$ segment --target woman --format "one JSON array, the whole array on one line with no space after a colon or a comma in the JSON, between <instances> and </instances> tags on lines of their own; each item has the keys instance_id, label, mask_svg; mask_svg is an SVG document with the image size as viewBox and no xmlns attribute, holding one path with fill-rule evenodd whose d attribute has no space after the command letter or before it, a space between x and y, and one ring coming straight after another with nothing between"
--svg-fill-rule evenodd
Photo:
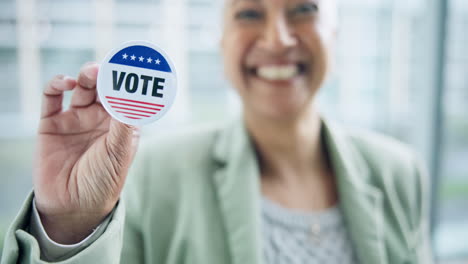
<instances>
[{"instance_id":1,"label":"woman","mask_svg":"<svg viewBox=\"0 0 468 264\"><path fill-rule=\"evenodd\" d=\"M139 151L124 191L123 199L119 200L138 140L136 128L113 121L96 100L96 79L98 68L96 64L84 65L77 80L60 76L51 81L44 92L44 104L39 131L37 161L34 176L34 191L8 233L3 263L37 263L46 260L76 263L265 263L431 263L427 226L427 180L410 151L395 141L369 133L349 132L322 118L315 107L314 99L326 76L336 32L336 4L334 0L227 0L225 4L222 46L226 74L242 98L243 114L241 119L224 128L194 131L168 139L144 143ZM61 108L63 91L74 90L70 109L63 112Z\"/></svg>"}]
</instances>

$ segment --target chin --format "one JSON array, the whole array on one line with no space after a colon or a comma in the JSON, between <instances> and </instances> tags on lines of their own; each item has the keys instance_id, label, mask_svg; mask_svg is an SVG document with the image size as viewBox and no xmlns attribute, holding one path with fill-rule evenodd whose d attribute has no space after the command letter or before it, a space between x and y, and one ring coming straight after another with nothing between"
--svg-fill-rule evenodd
<instances>
[{"instance_id":1,"label":"chin","mask_svg":"<svg viewBox=\"0 0 468 264\"><path fill-rule=\"evenodd\" d=\"M288 122L293 121L298 119L306 113L307 113L310 108L311 110L312 102L304 100L284 100L279 100L264 102L257 101L255 104L250 104L250 106L244 106L244 111L246 111L246 114L254 116L258 120L267 120L279 122Z\"/></svg>"}]
</instances>

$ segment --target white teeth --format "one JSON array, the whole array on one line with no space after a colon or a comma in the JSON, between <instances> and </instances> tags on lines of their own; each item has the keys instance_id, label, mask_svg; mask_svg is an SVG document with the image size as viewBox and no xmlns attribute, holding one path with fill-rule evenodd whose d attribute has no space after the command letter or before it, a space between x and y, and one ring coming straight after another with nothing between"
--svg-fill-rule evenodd
<instances>
[{"instance_id":1,"label":"white teeth","mask_svg":"<svg viewBox=\"0 0 468 264\"><path fill-rule=\"evenodd\" d=\"M281 81L288 80L292 78L298 74L298 69L297 65L294 65L290 64L290 65L260 66L257 70L257 74L258 76L267 80L274 81Z\"/></svg>"}]
</instances>

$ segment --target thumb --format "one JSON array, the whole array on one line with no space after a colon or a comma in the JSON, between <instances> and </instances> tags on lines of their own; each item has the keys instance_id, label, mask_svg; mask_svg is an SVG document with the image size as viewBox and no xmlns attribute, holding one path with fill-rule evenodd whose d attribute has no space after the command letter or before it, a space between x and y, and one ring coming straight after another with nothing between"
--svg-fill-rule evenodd
<instances>
[{"instance_id":1,"label":"thumb","mask_svg":"<svg viewBox=\"0 0 468 264\"><path fill-rule=\"evenodd\" d=\"M136 127L122 123L114 119L111 119L108 135L107 136L106 145L109 155L116 163L121 169L129 166L134 155L138 141L139 135L139 129Z\"/></svg>"}]
</instances>

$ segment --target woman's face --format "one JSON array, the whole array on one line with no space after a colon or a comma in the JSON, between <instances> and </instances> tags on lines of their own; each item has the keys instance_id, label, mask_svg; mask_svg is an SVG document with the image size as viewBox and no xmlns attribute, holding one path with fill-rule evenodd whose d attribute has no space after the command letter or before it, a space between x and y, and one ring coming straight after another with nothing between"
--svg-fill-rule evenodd
<instances>
[{"instance_id":1,"label":"woman's face","mask_svg":"<svg viewBox=\"0 0 468 264\"><path fill-rule=\"evenodd\" d=\"M238 91L243 101L245 113L271 119L289 119L297 117L311 106L315 94L324 81L328 68L329 55L336 30L336 11L335 0L225 0L224 26L222 41L222 48L226 74Z\"/></svg>"}]
</instances>

